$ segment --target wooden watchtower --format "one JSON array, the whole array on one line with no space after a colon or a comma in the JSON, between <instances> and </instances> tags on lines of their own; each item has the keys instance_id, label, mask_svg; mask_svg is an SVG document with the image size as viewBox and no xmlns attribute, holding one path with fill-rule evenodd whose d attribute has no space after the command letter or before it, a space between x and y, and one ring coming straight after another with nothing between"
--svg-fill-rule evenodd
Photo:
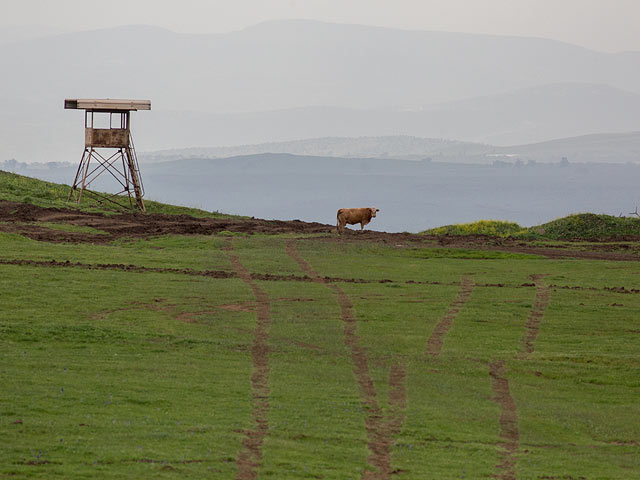
<instances>
[{"instance_id":1,"label":"wooden watchtower","mask_svg":"<svg viewBox=\"0 0 640 480\"><path fill-rule=\"evenodd\" d=\"M91 193L109 201L117 203L114 198L125 193L128 195L130 207L134 208L134 201L138 209L144 212L145 208L143 200L144 190L130 128L130 112L140 110L151 110L151 100L86 99L65 99L64 109L85 109L85 147L68 199L74 198L79 203L83 194L90 186L92 182L104 172L108 172L121 186L122 190L109 196L100 195L95 192ZM104 116L108 115L108 128L94 128L94 115ZM107 149L112 151L108 153L100 153Z\"/></svg>"}]
</instances>

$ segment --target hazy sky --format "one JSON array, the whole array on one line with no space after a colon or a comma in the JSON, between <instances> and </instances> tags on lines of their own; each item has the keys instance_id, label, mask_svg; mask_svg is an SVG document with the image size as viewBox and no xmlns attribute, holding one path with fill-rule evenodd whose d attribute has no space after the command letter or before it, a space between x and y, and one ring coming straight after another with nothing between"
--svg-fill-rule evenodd
<instances>
[{"instance_id":1,"label":"hazy sky","mask_svg":"<svg viewBox=\"0 0 640 480\"><path fill-rule=\"evenodd\" d=\"M603 51L640 50L640 0L54 0L0 0L0 27L37 25L52 26L73 30L86 30L128 24L145 24L161 26L177 32L210 33L233 31L268 19L307 18L332 22L364 24L413 29L450 31L545 37L564 41Z\"/></svg>"}]
</instances>

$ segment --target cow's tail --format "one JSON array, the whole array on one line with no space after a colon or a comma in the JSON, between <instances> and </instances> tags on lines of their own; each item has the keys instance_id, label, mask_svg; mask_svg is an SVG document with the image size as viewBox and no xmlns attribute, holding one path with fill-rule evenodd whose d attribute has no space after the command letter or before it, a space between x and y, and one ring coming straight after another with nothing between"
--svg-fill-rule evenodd
<instances>
[{"instance_id":1,"label":"cow's tail","mask_svg":"<svg viewBox=\"0 0 640 480\"><path fill-rule=\"evenodd\" d=\"M337 219L336 228L338 234L340 234L341 233L340 228L340 214L342 210L343 209L339 209L337 212L336 219Z\"/></svg>"}]
</instances>

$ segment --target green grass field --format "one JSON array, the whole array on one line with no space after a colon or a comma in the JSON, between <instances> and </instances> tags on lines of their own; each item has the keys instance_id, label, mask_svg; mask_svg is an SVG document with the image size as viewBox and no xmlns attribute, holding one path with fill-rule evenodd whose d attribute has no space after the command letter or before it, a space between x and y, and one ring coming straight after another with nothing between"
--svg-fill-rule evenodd
<instances>
[{"instance_id":1,"label":"green grass field","mask_svg":"<svg viewBox=\"0 0 640 480\"><path fill-rule=\"evenodd\" d=\"M87 212L98 212L108 214L114 214L131 210L128 197L116 197L109 201L105 201L99 197L92 195L90 190L84 195L80 203L71 202L67 201L71 186L48 182L17 174L7 172L0 170L0 200L29 204L48 208L53 207L68 209L74 209ZM165 204L153 201L145 200L145 207L148 213L185 214L197 217L228 218L237 218L237 217L216 212L210 212L199 209Z\"/></svg>"},{"instance_id":2,"label":"green grass field","mask_svg":"<svg viewBox=\"0 0 640 480\"><path fill-rule=\"evenodd\" d=\"M122 238L106 243L47 243L0 231L0 478L90 478L459 479L632 479L640 477L640 273L637 261L550 259L535 254L464 248L387 245L365 240L338 241L336 237L222 233L215 235L167 235L137 240ZM524 235L517 225L482 222L434 233L516 236L533 245L567 247L580 252L600 247L592 242L566 242L570 238L633 235L636 223L585 215L554 221ZM90 200L78 205L66 204L67 187L0 172L0 200L115 214ZM150 212L219 217L224 215L147 202ZM38 224L51 230L101 235L101 230L53 221Z\"/></svg>"},{"instance_id":3,"label":"green grass field","mask_svg":"<svg viewBox=\"0 0 640 480\"><path fill-rule=\"evenodd\" d=\"M361 478L448 479L516 478L521 479L634 479L640 474L640 294L618 292L611 287L639 288L640 270L637 263L584 260L551 260L533 255L397 247L293 236L168 236L136 241L120 240L107 245L43 243L0 232L0 376L0 478L198 478L357 479ZM256 395L256 332L268 312L267 395ZM231 253L253 277L253 285L266 295L268 310L256 300L256 290L240 277L214 278L198 275L197 271L214 270L235 274ZM427 355L427 342L446 315L453 316L438 355ZM308 273L290 253L291 245L314 272L333 281L298 281ZM532 354L524 351L534 309L541 309ZM453 314L449 312L459 296L462 277L472 278L473 289ZM147 267L129 271L115 265ZM243 455L254 460L254 465L242 464Z\"/></svg>"}]
</instances>

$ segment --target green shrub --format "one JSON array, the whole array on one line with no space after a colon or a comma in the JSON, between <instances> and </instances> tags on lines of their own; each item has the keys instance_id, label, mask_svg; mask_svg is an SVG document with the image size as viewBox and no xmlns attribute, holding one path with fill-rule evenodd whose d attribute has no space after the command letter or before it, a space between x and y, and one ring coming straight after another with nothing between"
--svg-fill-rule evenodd
<instances>
[{"instance_id":1,"label":"green shrub","mask_svg":"<svg viewBox=\"0 0 640 480\"><path fill-rule=\"evenodd\" d=\"M592 214L591 212L571 215L528 229L532 233L547 238L559 240L574 240L607 239L625 236L640 236L640 220L634 218Z\"/></svg>"},{"instance_id":2,"label":"green shrub","mask_svg":"<svg viewBox=\"0 0 640 480\"><path fill-rule=\"evenodd\" d=\"M625 217L618 217L588 213L580 213L557 219L544 224L527 228L522 227L512 222L489 220L482 220L470 223L443 226L421 232L422 234L459 236L472 235L486 235L507 238L566 240L592 240L613 239L628 236L640 236L640 219Z\"/></svg>"},{"instance_id":3,"label":"green shrub","mask_svg":"<svg viewBox=\"0 0 640 480\"><path fill-rule=\"evenodd\" d=\"M459 236L470 235L484 235L504 237L512 236L526 230L516 223L496 220L480 220L475 222L462 224L456 224L444 226L421 232L422 234L437 235L455 235Z\"/></svg>"}]
</instances>

